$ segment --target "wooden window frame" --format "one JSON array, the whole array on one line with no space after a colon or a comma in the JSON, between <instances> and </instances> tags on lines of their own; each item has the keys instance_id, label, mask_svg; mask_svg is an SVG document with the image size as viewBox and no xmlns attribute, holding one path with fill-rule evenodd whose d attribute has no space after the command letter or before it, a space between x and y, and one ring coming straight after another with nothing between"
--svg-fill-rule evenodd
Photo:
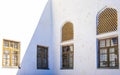
<instances>
[{"instance_id":1,"label":"wooden window frame","mask_svg":"<svg viewBox=\"0 0 120 75\"><path fill-rule=\"evenodd\" d=\"M98 68L103 68L106 69L104 68L108 69L106 68L113 69L118 69L119 67L119 54L118 41L118 37L114 37L110 38L102 39L98 40ZM102 51L99 49L106 49L107 51L107 53L103 53L107 55L107 62L106 60L107 66L102 67L101 65L100 67L100 62L104 62L106 61L101 61L100 59L100 55L103 55L99 52ZM116 54L117 55L117 59L114 61L110 61L110 54ZM111 41L113 38L117 38L117 45L113 46L111 46ZM105 47L100 47L100 41L103 40L105 41ZM112 48L116 49L116 48L118 49L114 51L116 52L110 53L110 50L108 49ZM110 40L110 46L107 46L106 48L107 43L106 45L106 40L110 39L108 40ZM114 66L110 66L110 62L115 62L115 66L113 67Z\"/></svg>"},{"instance_id":2,"label":"wooden window frame","mask_svg":"<svg viewBox=\"0 0 120 75\"><path fill-rule=\"evenodd\" d=\"M63 45L62 48L62 68L60 69L73 69L74 67L74 45L72 44L69 45ZM71 45L73 47L73 51L64 52L63 49L65 47L67 47L68 46L70 47ZM67 62L65 64L64 60L65 56L64 58L65 54L67 58L66 57ZM70 57L72 58L72 63L68 62L70 61ZM72 67L70 67L70 64L72 64ZM71 54L72 56L68 56Z\"/></svg>"},{"instance_id":3,"label":"wooden window frame","mask_svg":"<svg viewBox=\"0 0 120 75\"><path fill-rule=\"evenodd\" d=\"M49 66L49 61L48 61L48 47L44 46L37 45L37 69L50 69L48 67ZM46 64L44 62L43 59L45 59L46 62ZM42 48L43 50L40 51L40 49L39 48ZM41 61L41 64L38 63L39 61ZM39 52L40 51L40 54L38 54ZM43 50L45 50L43 51ZM45 51L46 50L46 51ZM41 52L42 52L42 53ZM45 53L46 52L46 53ZM40 54L41 54L41 55Z\"/></svg>"},{"instance_id":4,"label":"wooden window frame","mask_svg":"<svg viewBox=\"0 0 120 75\"><path fill-rule=\"evenodd\" d=\"M3 47L2 60L2 67L5 68L19 68L20 66L20 42L11 40L3 39ZM8 53L9 57L10 58L5 57L7 58L3 57L7 55L6 54L5 51L9 51L9 55ZM6 42L8 42L8 47L5 47L4 44ZM10 64L6 65L3 63L8 63L9 61L9 63ZM15 46L14 48L15 44L17 44L17 49ZM13 53L14 52L16 53ZM8 59L8 62L7 61ZM14 62L13 63L13 61L14 61ZM16 64L16 65L15 66L15 64Z\"/></svg>"}]
</instances>

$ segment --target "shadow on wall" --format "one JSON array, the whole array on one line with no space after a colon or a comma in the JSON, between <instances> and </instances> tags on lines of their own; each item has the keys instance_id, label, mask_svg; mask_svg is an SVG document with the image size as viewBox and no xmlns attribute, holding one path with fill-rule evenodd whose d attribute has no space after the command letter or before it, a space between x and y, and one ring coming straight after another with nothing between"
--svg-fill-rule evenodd
<instances>
[{"instance_id":1,"label":"shadow on wall","mask_svg":"<svg viewBox=\"0 0 120 75\"><path fill-rule=\"evenodd\" d=\"M37 45L44 45L49 47L49 53L53 51L50 51L52 46L51 47L52 43L51 45L52 41L51 42L52 38L52 15L51 10L52 12L51 8L51 4L50 0L49 0L44 9L43 13L39 22L35 31L29 44L24 56L20 65L21 69L18 70L17 75L53 75L53 73L52 69L50 69L51 66L52 68L51 64L52 65L51 63L53 63L53 61L49 62L49 66L49 70L43 70L37 69L37 61L36 63L37 59L37 54L36 56L37 52ZM49 55L49 59L50 59L53 57Z\"/></svg>"}]
</instances>

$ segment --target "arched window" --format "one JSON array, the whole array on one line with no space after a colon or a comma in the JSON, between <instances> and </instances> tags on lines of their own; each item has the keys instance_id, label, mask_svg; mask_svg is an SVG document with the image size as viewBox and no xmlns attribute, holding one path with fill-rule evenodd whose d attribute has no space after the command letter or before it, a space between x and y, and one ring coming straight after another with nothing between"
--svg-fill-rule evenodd
<instances>
[{"instance_id":1,"label":"arched window","mask_svg":"<svg viewBox=\"0 0 120 75\"><path fill-rule=\"evenodd\" d=\"M73 24L69 22L68 22L65 24L64 25L62 29L62 41L72 40L73 38Z\"/></svg>"},{"instance_id":2,"label":"arched window","mask_svg":"<svg viewBox=\"0 0 120 75\"><path fill-rule=\"evenodd\" d=\"M117 15L117 11L115 9L111 8L106 8L105 10L100 13L98 17L98 21L97 34L105 33L115 31L117 30L118 23L117 22L117 18L118 20Z\"/></svg>"},{"instance_id":3,"label":"arched window","mask_svg":"<svg viewBox=\"0 0 120 75\"><path fill-rule=\"evenodd\" d=\"M73 31L73 24L69 22L67 22L67 24L66 22L62 28L62 43L67 41L67 44L63 44L65 45L62 44L62 65L62 69L73 69L74 65L73 67L74 59L74 43L69 41L69 43L68 40L73 40L73 34L74 36Z\"/></svg>"},{"instance_id":4,"label":"arched window","mask_svg":"<svg viewBox=\"0 0 120 75\"><path fill-rule=\"evenodd\" d=\"M110 69L115 68L119 68L119 54L118 50L119 52L118 46L119 42L118 41L118 36L113 36L111 35L113 34L109 34L112 36L107 37L102 36L102 38L99 38L98 36L98 68L112 68ZM115 9L111 8L107 8L101 12L98 17L98 21L97 34L107 33L110 32L117 31L117 25L118 27L117 19L118 21L117 15L117 11Z\"/></svg>"}]
</instances>

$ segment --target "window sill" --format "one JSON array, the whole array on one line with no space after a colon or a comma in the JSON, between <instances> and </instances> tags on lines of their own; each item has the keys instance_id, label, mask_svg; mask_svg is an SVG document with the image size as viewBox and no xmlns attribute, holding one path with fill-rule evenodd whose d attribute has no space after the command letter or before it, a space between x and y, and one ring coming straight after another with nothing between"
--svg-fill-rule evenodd
<instances>
[{"instance_id":1,"label":"window sill","mask_svg":"<svg viewBox=\"0 0 120 75\"><path fill-rule=\"evenodd\" d=\"M99 67L96 69L119 69L119 67Z\"/></svg>"},{"instance_id":2,"label":"window sill","mask_svg":"<svg viewBox=\"0 0 120 75\"><path fill-rule=\"evenodd\" d=\"M37 70L51 70L48 68L37 68Z\"/></svg>"},{"instance_id":3,"label":"window sill","mask_svg":"<svg viewBox=\"0 0 120 75\"><path fill-rule=\"evenodd\" d=\"M73 68L61 68L61 70L73 70Z\"/></svg>"},{"instance_id":4,"label":"window sill","mask_svg":"<svg viewBox=\"0 0 120 75\"><path fill-rule=\"evenodd\" d=\"M13 69L19 69L19 67L17 66L12 67L10 66L4 66L1 68Z\"/></svg>"}]
</instances>

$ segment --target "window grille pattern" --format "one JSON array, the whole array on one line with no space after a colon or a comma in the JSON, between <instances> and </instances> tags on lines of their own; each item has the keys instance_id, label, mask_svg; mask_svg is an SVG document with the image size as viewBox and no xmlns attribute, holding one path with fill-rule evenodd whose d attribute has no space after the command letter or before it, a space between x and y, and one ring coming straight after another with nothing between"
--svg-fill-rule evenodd
<instances>
[{"instance_id":1,"label":"window grille pattern","mask_svg":"<svg viewBox=\"0 0 120 75\"><path fill-rule=\"evenodd\" d=\"M118 37L113 37L115 38L110 38L99 40L99 47L98 51L99 49L98 53L99 51L98 56L99 54L98 58L99 56L99 68L117 68L120 66L118 65L119 63L118 59L119 61L118 56Z\"/></svg>"},{"instance_id":2,"label":"window grille pattern","mask_svg":"<svg viewBox=\"0 0 120 75\"><path fill-rule=\"evenodd\" d=\"M38 46L37 47L37 69L48 69L48 47Z\"/></svg>"},{"instance_id":3,"label":"window grille pattern","mask_svg":"<svg viewBox=\"0 0 120 75\"><path fill-rule=\"evenodd\" d=\"M20 42L13 41L9 40L5 40L4 38L3 43L3 51L2 64L3 67L18 67L20 62Z\"/></svg>"},{"instance_id":4,"label":"window grille pattern","mask_svg":"<svg viewBox=\"0 0 120 75\"><path fill-rule=\"evenodd\" d=\"M72 23L68 22L63 26L62 31L62 41L72 40L73 38L73 27Z\"/></svg>"},{"instance_id":5,"label":"window grille pattern","mask_svg":"<svg viewBox=\"0 0 120 75\"><path fill-rule=\"evenodd\" d=\"M73 68L73 64L74 50L73 45L69 45L67 46L63 46L62 49L62 68L65 69L72 69Z\"/></svg>"},{"instance_id":6,"label":"window grille pattern","mask_svg":"<svg viewBox=\"0 0 120 75\"><path fill-rule=\"evenodd\" d=\"M107 8L99 14L98 19L98 23L97 34L100 34L110 32L118 30L117 29L118 24L117 21L118 20L117 15L117 11L115 9L111 8Z\"/></svg>"}]
</instances>

